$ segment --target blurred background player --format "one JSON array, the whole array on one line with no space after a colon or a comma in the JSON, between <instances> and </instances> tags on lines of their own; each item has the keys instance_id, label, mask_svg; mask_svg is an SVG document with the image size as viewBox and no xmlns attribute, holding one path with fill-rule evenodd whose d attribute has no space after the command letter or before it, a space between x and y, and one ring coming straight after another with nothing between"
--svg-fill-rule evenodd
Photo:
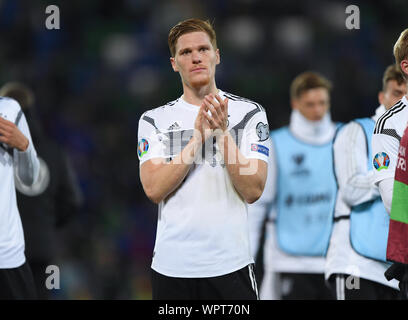
<instances>
[{"instance_id":1,"label":"blurred background player","mask_svg":"<svg viewBox=\"0 0 408 320\"><path fill-rule=\"evenodd\" d=\"M45 283L47 275L46 268L50 265L58 265L58 234L59 228L63 226L77 214L82 202L82 196L73 167L68 156L62 147L45 134L35 111L35 97L33 91L24 84L16 82L10 82L0 88L0 96L7 96L18 101L25 115L31 130L31 136L39 155L40 165L40 173L36 183L29 187L22 184L16 176L17 201L23 226L26 243L26 255L31 267L36 285L39 299L51 299L51 291L46 288Z\"/></svg>"},{"instance_id":2,"label":"blurred background player","mask_svg":"<svg viewBox=\"0 0 408 320\"><path fill-rule=\"evenodd\" d=\"M336 205L333 231L327 256L325 276L330 282L338 300L369 299L375 300L386 299L398 299L398 285L396 281L388 282L383 274L390 265L386 260L386 247L388 231L388 215L381 200L378 187L373 184L374 176L374 169L371 156L371 140L374 129L375 121L387 110L400 100L407 91L407 84L398 68L394 65L389 65L383 74L382 89L377 96L380 104L371 118L362 118L354 120L343 127L338 134L334 143L335 170L339 188Z\"/></svg>"},{"instance_id":3,"label":"blurred background player","mask_svg":"<svg viewBox=\"0 0 408 320\"><path fill-rule=\"evenodd\" d=\"M331 119L329 110L331 84L326 78L314 72L306 72L296 76L291 85L290 92L292 111L289 125L271 132L272 144L269 160L268 177L264 192L260 200L249 206L249 219L251 227L251 248L253 255L257 253L263 219L268 214L265 233L264 256L264 280L261 287L261 299L332 299L333 297L324 279L325 254L329 243L336 195L336 186L332 158L332 141L336 131L336 125Z\"/></svg>"},{"instance_id":4,"label":"blurred background player","mask_svg":"<svg viewBox=\"0 0 408 320\"><path fill-rule=\"evenodd\" d=\"M33 144L25 117L18 103L11 98L0 97L0 212L0 299L33 299L37 297L32 274L24 253L25 245L23 230L16 199L16 193L14 181L14 172L23 184L29 186L36 182L39 174L39 161Z\"/></svg>"}]
</instances>

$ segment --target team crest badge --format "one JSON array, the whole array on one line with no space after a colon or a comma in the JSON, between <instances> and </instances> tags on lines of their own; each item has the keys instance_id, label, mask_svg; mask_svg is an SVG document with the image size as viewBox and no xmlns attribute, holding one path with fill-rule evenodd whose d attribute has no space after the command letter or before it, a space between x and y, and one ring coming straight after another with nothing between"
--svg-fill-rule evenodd
<instances>
[{"instance_id":1,"label":"team crest badge","mask_svg":"<svg viewBox=\"0 0 408 320\"><path fill-rule=\"evenodd\" d=\"M382 170L383 169L388 169L390 163L390 159L388 155L384 152L380 152L376 154L373 160L373 164L375 169L378 171Z\"/></svg>"},{"instance_id":2,"label":"team crest badge","mask_svg":"<svg viewBox=\"0 0 408 320\"><path fill-rule=\"evenodd\" d=\"M138 154L139 158L142 158L143 155L146 154L149 148L149 144L147 140L145 139L141 139L138 143Z\"/></svg>"}]
</instances>

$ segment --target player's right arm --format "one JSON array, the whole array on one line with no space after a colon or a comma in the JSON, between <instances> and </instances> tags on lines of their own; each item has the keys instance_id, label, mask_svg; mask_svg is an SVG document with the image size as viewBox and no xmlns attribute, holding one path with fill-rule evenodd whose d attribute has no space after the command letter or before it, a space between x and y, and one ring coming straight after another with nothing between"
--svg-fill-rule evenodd
<instances>
[{"instance_id":1,"label":"player's right arm","mask_svg":"<svg viewBox=\"0 0 408 320\"><path fill-rule=\"evenodd\" d=\"M183 150L170 162L166 163L164 158L153 158L142 163L140 167L140 177L145 193L150 200L157 204L163 200L172 192L177 188L184 179L189 171L193 158L200 146L193 137ZM182 160L186 161L183 164Z\"/></svg>"},{"instance_id":2,"label":"player's right arm","mask_svg":"<svg viewBox=\"0 0 408 320\"><path fill-rule=\"evenodd\" d=\"M385 207L388 213L390 213L392 198L394 177L397 164L398 156L399 141L396 137L382 133L374 133L372 140L372 159L375 173L374 182L379 188L380 194ZM386 161L388 157L389 162Z\"/></svg>"},{"instance_id":3,"label":"player's right arm","mask_svg":"<svg viewBox=\"0 0 408 320\"><path fill-rule=\"evenodd\" d=\"M164 147L156 131L152 124L144 120L142 116L139 122L139 135L138 153L140 161L140 177L145 193L150 200L157 204L161 202L179 186L187 175L196 156L201 149L202 145L205 140L211 133L211 131L204 132L203 129L207 128L208 124L203 126L204 120L201 113L205 111L201 106L195 124L195 128L193 136L183 150L169 162L166 161L166 157L164 153Z\"/></svg>"}]
</instances>

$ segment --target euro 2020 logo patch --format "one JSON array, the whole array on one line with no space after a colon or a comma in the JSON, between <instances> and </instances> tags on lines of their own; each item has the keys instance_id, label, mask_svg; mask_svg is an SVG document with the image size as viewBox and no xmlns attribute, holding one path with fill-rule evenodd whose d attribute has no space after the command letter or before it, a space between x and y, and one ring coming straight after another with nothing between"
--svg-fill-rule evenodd
<instances>
[{"instance_id":1,"label":"euro 2020 logo patch","mask_svg":"<svg viewBox=\"0 0 408 320\"><path fill-rule=\"evenodd\" d=\"M388 169L390 163L390 159L388 155L384 152L380 152L376 154L373 160L373 164L376 170L379 171L383 169Z\"/></svg>"},{"instance_id":2,"label":"euro 2020 logo patch","mask_svg":"<svg viewBox=\"0 0 408 320\"><path fill-rule=\"evenodd\" d=\"M146 154L149 148L149 144L147 140L145 139L140 139L138 143L138 155L140 159L144 154Z\"/></svg>"}]
</instances>

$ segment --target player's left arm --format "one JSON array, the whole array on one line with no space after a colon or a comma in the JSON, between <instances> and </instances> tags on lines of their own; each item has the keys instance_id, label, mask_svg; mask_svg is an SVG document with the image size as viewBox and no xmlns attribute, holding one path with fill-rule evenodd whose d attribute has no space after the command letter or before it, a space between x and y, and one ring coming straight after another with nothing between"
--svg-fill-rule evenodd
<instances>
[{"instance_id":1,"label":"player's left arm","mask_svg":"<svg viewBox=\"0 0 408 320\"><path fill-rule=\"evenodd\" d=\"M345 202L350 206L355 206L365 202L373 200L379 196L379 191L377 186L373 184L374 174L373 170L368 170L367 165L367 152L365 152L367 148L365 134L362 127L358 123L353 121L346 125L339 133L334 144L334 153L336 173L339 187L342 191ZM371 160L371 154L369 156Z\"/></svg>"},{"instance_id":2,"label":"player's left arm","mask_svg":"<svg viewBox=\"0 0 408 320\"><path fill-rule=\"evenodd\" d=\"M30 186L35 182L38 177L40 164L35 150L24 114L22 115L18 125L0 117L0 142L4 143L13 149L13 157L15 173L24 185Z\"/></svg>"},{"instance_id":3,"label":"player's left arm","mask_svg":"<svg viewBox=\"0 0 408 320\"><path fill-rule=\"evenodd\" d=\"M216 131L217 141L218 145L231 180L236 190L247 203L252 203L259 199L263 192L267 176L269 145L269 135L267 132L267 146L258 144L256 145L260 150L256 156L249 157L248 155L244 155L238 147L233 138L227 129L228 109L228 97L224 101L217 95L207 95L204 101L211 115L204 113L211 126ZM251 137L256 136L256 127L252 125L252 118L244 129L242 144L250 148ZM263 112L265 121L267 127L266 116Z\"/></svg>"},{"instance_id":4,"label":"player's left arm","mask_svg":"<svg viewBox=\"0 0 408 320\"><path fill-rule=\"evenodd\" d=\"M396 167L397 167L399 143L398 139L389 135L378 133L373 135L372 140L372 155L374 169L374 183L378 185L380 194L385 207L388 213L390 212L393 192L393 185ZM376 159L380 162L376 167L374 164L377 162Z\"/></svg>"}]
</instances>

